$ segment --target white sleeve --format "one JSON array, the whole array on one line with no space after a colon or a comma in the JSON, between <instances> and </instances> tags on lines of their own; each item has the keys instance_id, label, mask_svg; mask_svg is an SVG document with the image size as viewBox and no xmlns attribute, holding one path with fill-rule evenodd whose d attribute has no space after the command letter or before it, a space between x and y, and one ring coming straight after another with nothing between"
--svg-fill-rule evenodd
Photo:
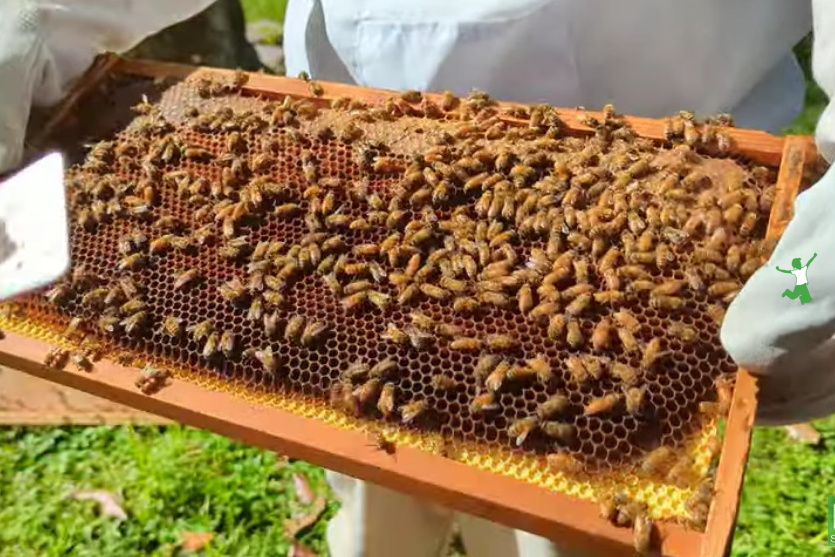
<instances>
[{"instance_id":1,"label":"white sleeve","mask_svg":"<svg viewBox=\"0 0 835 557\"><path fill-rule=\"evenodd\" d=\"M798 197L794 206L794 214L769 261L751 277L729 308L721 330L722 343L737 364L759 374L761 405L758 420L764 423L787 423L821 417L835 412L835 283L835 252L832 248L835 230L832 208L835 204L835 165L819 182ZM835 3L830 0L813 0L814 33L813 68L815 79L828 96L835 94ZM790 270L793 259L800 258L804 265L815 253L816 258L807 271L808 289L813 301L804 304L783 296L784 291L795 289L795 277L777 271L776 266ZM830 103L819 120L816 137L820 153L831 162L835 156L835 106Z\"/></svg>"},{"instance_id":2,"label":"white sleeve","mask_svg":"<svg viewBox=\"0 0 835 557\"><path fill-rule=\"evenodd\" d=\"M130 49L147 36L197 13L209 6L213 0L179 0L173 3L157 0L1 0L0 5L0 129L0 173L17 165L21 157L26 125L32 105L50 105L59 101L73 81L85 71L97 54L106 51L124 51Z\"/></svg>"},{"instance_id":3,"label":"white sleeve","mask_svg":"<svg viewBox=\"0 0 835 557\"><path fill-rule=\"evenodd\" d=\"M830 0L812 0L814 38L812 64L814 77L817 83L830 99L835 95L835 4ZM817 125L816 136L819 152L831 163L835 158L835 106L831 101L824 111Z\"/></svg>"}]
</instances>

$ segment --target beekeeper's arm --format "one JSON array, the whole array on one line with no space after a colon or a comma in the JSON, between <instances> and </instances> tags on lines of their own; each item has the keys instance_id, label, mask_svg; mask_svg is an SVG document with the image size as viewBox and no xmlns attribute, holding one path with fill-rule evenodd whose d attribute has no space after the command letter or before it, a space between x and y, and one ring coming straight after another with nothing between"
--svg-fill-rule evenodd
<instances>
[{"instance_id":1,"label":"beekeeper's arm","mask_svg":"<svg viewBox=\"0 0 835 557\"><path fill-rule=\"evenodd\" d=\"M22 153L26 126L31 106L50 106L61 99L73 81L87 69L96 55L104 51L124 51L130 49L146 37L168 26L195 15L210 5L213 0L180 0L169 2L156 0L1 0L0 5L0 172L5 172L19 163Z\"/></svg>"},{"instance_id":2,"label":"beekeeper's arm","mask_svg":"<svg viewBox=\"0 0 835 557\"><path fill-rule=\"evenodd\" d=\"M794 215L769 261L752 276L728 310L721 333L724 346L737 363L760 376L760 406L758 417L760 423L778 424L802 421L835 413L835 309L835 165L819 182L798 197L794 206ZM813 0L814 35L813 70L816 81L831 99L835 93L835 3L830 0ZM807 274L808 286L812 301L804 304L781 295L788 288L793 288L794 282L775 270L776 265L789 265L794 258L806 260L816 253L820 255L820 260ZM835 105L831 101L818 123L816 137L819 151L831 163L835 158Z\"/></svg>"}]
</instances>

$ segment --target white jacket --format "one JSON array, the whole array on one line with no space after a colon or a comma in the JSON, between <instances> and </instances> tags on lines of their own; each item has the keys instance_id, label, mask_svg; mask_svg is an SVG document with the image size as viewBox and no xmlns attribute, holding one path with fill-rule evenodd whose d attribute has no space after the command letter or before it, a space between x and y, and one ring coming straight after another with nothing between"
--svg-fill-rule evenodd
<instances>
[{"instance_id":1,"label":"white jacket","mask_svg":"<svg viewBox=\"0 0 835 557\"><path fill-rule=\"evenodd\" d=\"M701 114L732 111L739 125L779 132L802 108L804 81L790 50L814 22L816 35L814 65L815 77L829 96L835 93L835 2L828 0L730 0L290 0L285 21L286 66L291 76L305 69L317 78L394 89L450 90L462 94L475 87L502 99L596 108L612 100L622 112L657 117L685 108ZM737 362L764 375L761 414L766 421L783 421L835 413L835 376L829 353L835 354L835 288L825 281L835 274L835 250L827 250L824 243L835 236L835 221L829 212L835 201L834 171L797 201L796 215L769 263L752 277L729 310L722 332L723 343ZM19 162L30 106L55 103L100 50L127 50L149 34L208 7L212 0L84 0L1 0L0 15L0 172ZM814 302L806 305L780 297L788 276L773 270L774 265L788 266L793 257L809 258L814 251L820 255L807 273ZM831 160L835 152L835 109L830 105L819 124L817 138L822 153Z\"/></svg>"},{"instance_id":2,"label":"white jacket","mask_svg":"<svg viewBox=\"0 0 835 557\"><path fill-rule=\"evenodd\" d=\"M160 0L0 0L0 173L18 164L22 153L26 126L32 105L48 106L57 103L75 80L87 69L96 55L104 51L127 51L148 36L166 27L195 15L210 5L214 0L178 0L171 2Z\"/></svg>"}]
</instances>

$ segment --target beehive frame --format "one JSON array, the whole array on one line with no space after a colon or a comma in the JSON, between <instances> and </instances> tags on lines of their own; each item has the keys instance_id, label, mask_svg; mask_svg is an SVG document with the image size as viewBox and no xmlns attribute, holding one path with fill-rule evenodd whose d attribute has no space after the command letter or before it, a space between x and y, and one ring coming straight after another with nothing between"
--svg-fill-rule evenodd
<instances>
[{"instance_id":1,"label":"beehive frame","mask_svg":"<svg viewBox=\"0 0 835 557\"><path fill-rule=\"evenodd\" d=\"M40 363L49 345L10 332L0 346L0 363L181 421L301 458L369 480L556 539L567 545L592 546L609 554L630 553L631 531L613 527L599 517L597 506L504 477L491 474L414 449L400 448L395 459L369 446L366 434L334 428L283 410L254 406L225 394L177 381L152 398L139 394L132 385L134 375L115 372L120 366L102 361L93 374L48 371ZM672 555L719 555L724 551L733 525L755 407L754 382L748 374L740 372L738 378L717 478L717 491L705 534L692 532L674 524L660 524L664 553ZM780 166L777 193L767 235L779 235L790 216L791 204L803 177L804 164L814 161L814 149L808 138L778 138L759 132L736 130L732 132L738 152L765 165ZM72 118L73 106L109 74L181 78L196 72L222 76L224 71L125 60L111 55L100 59L61 107L36 143L40 143ZM253 74L245 88L247 92L310 96L309 87L301 81ZM323 84L326 99L345 95L370 101L380 100L391 93L335 84ZM662 122L631 117L628 122L642 136L657 140L663 138ZM563 120L576 130L588 129L575 122L576 111L559 110Z\"/></svg>"}]
</instances>

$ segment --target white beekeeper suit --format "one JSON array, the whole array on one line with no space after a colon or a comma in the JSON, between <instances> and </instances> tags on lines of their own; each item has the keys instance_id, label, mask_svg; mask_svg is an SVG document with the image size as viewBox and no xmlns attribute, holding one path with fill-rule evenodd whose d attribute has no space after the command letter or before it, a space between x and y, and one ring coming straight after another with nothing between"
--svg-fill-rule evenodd
<instances>
[{"instance_id":1,"label":"white beekeeper suit","mask_svg":"<svg viewBox=\"0 0 835 557\"><path fill-rule=\"evenodd\" d=\"M835 92L835 1L804 0L290 0L285 23L286 65L290 76L306 69L314 78L396 89L452 90L460 95L478 87L501 99L597 108L612 100L622 112L657 117L687 108L701 114L731 111L739 125L777 132L794 118L803 104L803 79L790 49L808 30L814 12L816 80L830 96ZM835 274L835 254L822 243L835 237L835 170L797 200L795 216L768 264L754 275L731 306L722 329L722 342L738 363L762 375L762 421L778 423L826 415L835 411L835 374L831 368L835 327L835 289L827 279ZM26 122L32 104L54 104L100 50L126 50L153 32L203 10L212 0L86 0L1 0L0 5L0 173L20 161ZM344 506L327 530L334 556L436 556L446 543L453 513L369 484L333 473L329 478ZM468 516L457 516L469 554L476 556L549 555L555 551L546 540ZM820 254L807 275L813 303L803 305L779 296L787 286L784 275L772 269L797 257L807 260L814 253ZM835 116L831 105L818 125L818 146L829 160L835 155Z\"/></svg>"},{"instance_id":2,"label":"white beekeeper suit","mask_svg":"<svg viewBox=\"0 0 835 557\"><path fill-rule=\"evenodd\" d=\"M195 15L212 4L214 0L179 0L172 2L157 0L0 0L0 173L19 162L22 153L26 126L32 105L47 106L57 103L75 80L87 69L96 55L105 51L127 51L148 36L166 27Z\"/></svg>"}]
</instances>

